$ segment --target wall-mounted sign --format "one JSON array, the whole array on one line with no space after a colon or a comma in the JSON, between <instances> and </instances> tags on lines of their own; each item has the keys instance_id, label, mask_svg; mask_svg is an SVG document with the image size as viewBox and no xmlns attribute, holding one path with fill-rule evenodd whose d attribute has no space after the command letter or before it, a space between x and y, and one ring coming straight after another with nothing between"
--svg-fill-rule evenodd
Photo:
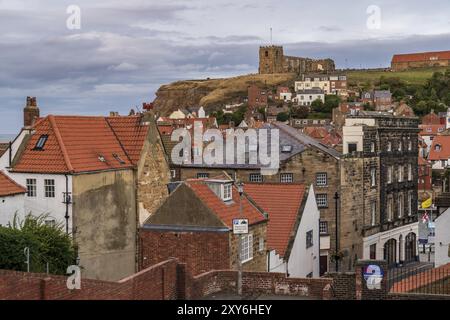
<instances>
[{"instance_id":1,"label":"wall-mounted sign","mask_svg":"<svg viewBox=\"0 0 450 320\"><path fill-rule=\"evenodd\" d=\"M248 219L233 219L233 234L248 234Z\"/></svg>"},{"instance_id":2,"label":"wall-mounted sign","mask_svg":"<svg viewBox=\"0 0 450 320\"><path fill-rule=\"evenodd\" d=\"M384 274L382 269L377 265L369 265L364 268L363 272L363 276L366 282L367 288L370 290L377 289L381 289L381 284L383 277Z\"/></svg>"}]
</instances>

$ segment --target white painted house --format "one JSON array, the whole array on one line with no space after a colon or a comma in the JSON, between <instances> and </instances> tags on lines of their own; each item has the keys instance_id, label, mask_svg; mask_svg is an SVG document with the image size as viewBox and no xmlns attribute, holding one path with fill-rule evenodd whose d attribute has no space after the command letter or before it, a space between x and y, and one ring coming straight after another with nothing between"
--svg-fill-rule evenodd
<instances>
[{"instance_id":1,"label":"white painted house","mask_svg":"<svg viewBox=\"0 0 450 320\"><path fill-rule=\"evenodd\" d=\"M449 229L450 231L450 208L449 208L436 218L434 222L435 222L435 267L437 267L450 263L450 234Z\"/></svg>"},{"instance_id":2,"label":"white painted house","mask_svg":"<svg viewBox=\"0 0 450 320\"><path fill-rule=\"evenodd\" d=\"M319 100L323 102L325 102L325 94L322 90L314 88L315 89L312 89L297 91L296 96L294 101L299 105L304 106L311 106L311 105L315 100Z\"/></svg>"},{"instance_id":3,"label":"white painted house","mask_svg":"<svg viewBox=\"0 0 450 320\"><path fill-rule=\"evenodd\" d=\"M319 228L320 212L317 206L313 186L307 187L301 184L288 183L284 184L270 183L247 183L244 191L268 214L269 220L267 234L268 260L268 272L284 273L291 277L320 277L319 258L320 253Z\"/></svg>"},{"instance_id":4,"label":"white painted house","mask_svg":"<svg viewBox=\"0 0 450 320\"><path fill-rule=\"evenodd\" d=\"M13 222L15 215L19 220L19 221L23 220L25 216L24 203L24 196L26 192L25 188L17 183L4 173L4 171L0 170L0 226L7 226L8 224Z\"/></svg>"}]
</instances>

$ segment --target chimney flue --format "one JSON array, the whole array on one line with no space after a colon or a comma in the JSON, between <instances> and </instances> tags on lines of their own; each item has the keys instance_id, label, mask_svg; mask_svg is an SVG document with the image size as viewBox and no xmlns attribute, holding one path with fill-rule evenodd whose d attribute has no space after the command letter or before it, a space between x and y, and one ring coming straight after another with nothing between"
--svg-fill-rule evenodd
<instances>
[{"instance_id":1,"label":"chimney flue","mask_svg":"<svg viewBox=\"0 0 450 320\"><path fill-rule=\"evenodd\" d=\"M26 101L26 105L23 111L24 113L24 127L27 128L32 127L36 118L39 118L40 114L40 111L37 105L37 102L36 97L30 97L28 96Z\"/></svg>"}]
</instances>

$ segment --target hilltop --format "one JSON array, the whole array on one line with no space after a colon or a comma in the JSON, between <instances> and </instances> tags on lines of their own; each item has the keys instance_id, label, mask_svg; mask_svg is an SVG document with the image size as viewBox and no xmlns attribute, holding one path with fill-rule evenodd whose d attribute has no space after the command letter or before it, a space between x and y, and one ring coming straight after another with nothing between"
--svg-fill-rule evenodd
<instances>
[{"instance_id":1,"label":"hilltop","mask_svg":"<svg viewBox=\"0 0 450 320\"><path fill-rule=\"evenodd\" d=\"M154 101L155 109L164 115L179 108L183 108L191 106L204 106L209 112L213 111L218 107L227 103L230 103L237 98L247 97L247 86L253 84L264 86L275 87L281 85L293 88L293 83L298 76L294 73L287 74L253 74L245 75L229 78L179 81L169 84L161 86L156 93L156 98ZM347 74L349 86L355 89L360 89L368 85L372 85L382 77L389 78L398 78L412 85L423 85L432 76L433 72L439 71L443 72L447 68L427 68L421 69L395 72L388 69L379 69L347 70L339 71Z\"/></svg>"}]
</instances>

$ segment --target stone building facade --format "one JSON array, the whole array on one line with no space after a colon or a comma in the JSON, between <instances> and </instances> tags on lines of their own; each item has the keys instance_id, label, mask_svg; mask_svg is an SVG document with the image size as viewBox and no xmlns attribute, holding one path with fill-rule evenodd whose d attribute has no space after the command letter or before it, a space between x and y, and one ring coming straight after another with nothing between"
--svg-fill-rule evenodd
<instances>
[{"instance_id":1,"label":"stone building facade","mask_svg":"<svg viewBox=\"0 0 450 320\"><path fill-rule=\"evenodd\" d=\"M335 70L335 65L333 59L321 59L317 60L308 58L285 56L283 50L283 46L275 46L270 46L259 47L259 73L262 74L289 73L296 73L298 74L308 72L327 72Z\"/></svg>"},{"instance_id":2,"label":"stone building facade","mask_svg":"<svg viewBox=\"0 0 450 320\"><path fill-rule=\"evenodd\" d=\"M357 259L385 259L391 266L405 262L414 261L417 257L417 221L418 217L417 206L418 174L418 118L396 117L389 113L369 112L360 112L359 114L348 116L343 130L344 140L341 168L341 206L339 247L343 257L342 268L352 270Z\"/></svg>"}]
</instances>

